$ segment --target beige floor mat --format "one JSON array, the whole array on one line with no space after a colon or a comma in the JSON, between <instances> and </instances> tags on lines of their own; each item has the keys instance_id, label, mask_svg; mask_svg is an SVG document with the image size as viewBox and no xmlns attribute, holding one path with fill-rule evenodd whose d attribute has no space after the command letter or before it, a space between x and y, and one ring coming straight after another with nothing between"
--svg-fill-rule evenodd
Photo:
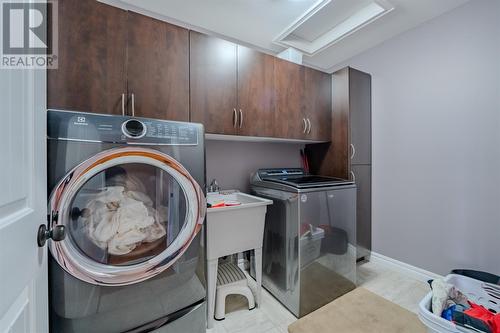
<instances>
[{"instance_id":1,"label":"beige floor mat","mask_svg":"<svg viewBox=\"0 0 500 333\"><path fill-rule=\"evenodd\" d=\"M289 333L325 333L329 332L344 333L425 333L426 329L415 314L363 288L357 288L332 302L302 318L288 327Z\"/></svg>"}]
</instances>

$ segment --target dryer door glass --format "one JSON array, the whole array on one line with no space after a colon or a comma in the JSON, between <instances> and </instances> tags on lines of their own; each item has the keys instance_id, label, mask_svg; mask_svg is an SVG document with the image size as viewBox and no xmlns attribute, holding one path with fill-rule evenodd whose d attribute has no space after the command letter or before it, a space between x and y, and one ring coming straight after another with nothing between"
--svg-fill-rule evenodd
<instances>
[{"instance_id":1,"label":"dryer door glass","mask_svg":"<svg viewBox=\"0 0 500 333\"><path fill-rule=\"evenodd\" d=\"M200 230L205 216L206 204L201 188L179 162L167 155L152 149L127 147L105 151L87 160L72 170L55 188L49 200L49 211L58 218L51 220L52 227L63 224L68 235L62 242L49 242L49 247L55 259L67 272L84 281L102 285L124 285L139 282L159 274L178 260L187 249L194 238Z\"/></svg>"},{"instance_id":2,"label":"dryer door glass","mask_svg":"<svg viewBox=\"0 0 500 333\"><path fill-rule=\"evenodd\" d=\"M184 191L174 177L162 169L147 164L131 163L111 167L100 172L88 180L76 194L70 206L70 217L68 227L69 236L83 254L100 263L114 265L129 265L143 262L164 251L172 241L176 238L186 219L186 197Z\"/></svg>"}]
</instances>

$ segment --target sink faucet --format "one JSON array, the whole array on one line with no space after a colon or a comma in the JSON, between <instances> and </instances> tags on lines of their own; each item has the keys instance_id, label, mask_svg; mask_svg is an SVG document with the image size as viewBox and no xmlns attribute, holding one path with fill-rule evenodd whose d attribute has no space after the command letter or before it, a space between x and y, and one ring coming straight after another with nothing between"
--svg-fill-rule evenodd
<instances>
[{"instance_id":1,"label":"sink faucet","mask_svg":"<svg viewBox=\"0 0 500 333\"><path fill-rule=\"evenodd\" d=\"M220 188L216 180L217 179L213 179L208 189L208 192L217 192L221 189Z\"/></svg>"}]
</instances>

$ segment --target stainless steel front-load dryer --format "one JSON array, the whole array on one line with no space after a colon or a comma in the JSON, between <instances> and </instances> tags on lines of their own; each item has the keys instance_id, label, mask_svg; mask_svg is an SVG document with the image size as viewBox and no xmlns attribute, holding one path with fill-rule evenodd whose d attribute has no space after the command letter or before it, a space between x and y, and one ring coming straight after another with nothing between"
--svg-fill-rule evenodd
<instances>
[{"instance_id":1,"label":"stainless steel front-load dryer","mask_svg":"<svg viewBox=\"0 0 500 333\"><path fill-rule=\"evenodd\" d=\"M203 263L200 244L202 225L205 216L206 204L204 194L205 180L204 131L202 125L196 124L117 116L49 110L47 122L49 213L48 229L54 231L48 243L51 255L49 263L50 321L51 332L205 332L205 292L203 280Z\"/></svg>"}]
</instances>

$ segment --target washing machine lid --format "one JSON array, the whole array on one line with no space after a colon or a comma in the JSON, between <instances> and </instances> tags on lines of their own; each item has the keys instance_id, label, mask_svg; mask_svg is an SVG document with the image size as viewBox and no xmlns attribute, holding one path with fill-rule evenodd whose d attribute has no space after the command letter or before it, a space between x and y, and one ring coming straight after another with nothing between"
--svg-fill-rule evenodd
<instances>
[{"instance_id":1,"label":"washing machine lid","mask_svg":"<svg viewBox=\"0 0 500 333\"><path fill-rule=\"evenodd\" d=\"M49 248L54 258L64 270L78 279L94 284L108 286L126 285L141 282L162 272L174 264L185 252L201 228L206 213L206 201L200 186L180 163L170 156L159 151L140 147L125 147L104 151L83 162L68 173L57 185L50 196L48 210L52 218L50 222L52 228L58 225L64 225L68 236L61 242L49 242Z\"/></svg>"},{"instance_id":2,"label":"washing machine lid","mask_svg":"<svg viewBox=\"0 0 500 333\"><path fill-rule=\"evenodd\" d=\"M272 169L259 169L256 173L253 179L254 183L258 182L262 184L269 183L274 183L287 186L298 189L305 189L338 186L353 184L353 182L348 180L332 177L312 175L306 173L303 169L297 168L274 168Z\"/></svg>"}]
</instances>

